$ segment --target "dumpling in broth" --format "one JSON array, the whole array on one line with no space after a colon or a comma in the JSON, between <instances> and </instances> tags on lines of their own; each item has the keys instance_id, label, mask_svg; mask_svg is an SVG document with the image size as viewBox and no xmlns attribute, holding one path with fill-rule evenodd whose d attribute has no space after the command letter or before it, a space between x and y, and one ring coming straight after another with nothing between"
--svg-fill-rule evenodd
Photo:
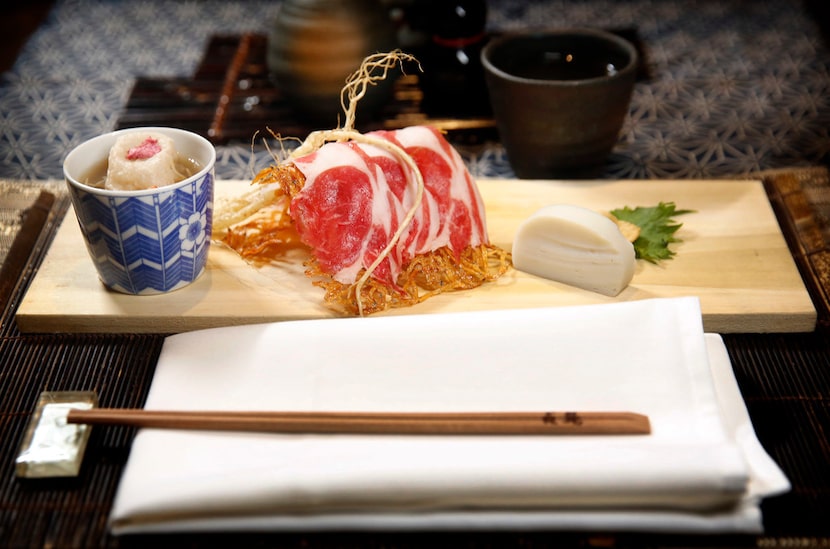
<instances>
[{"instance_id":1,"label":"dumpling in broth","mask_svg":"<svg viewBox=\"0 0 830 549\"><path fill-rule=\"evenodd\" d=\"M172 139L164 135L155 133L135 132L120 136L109 152L105 188L113 190L139 190L168 185L182 180L188 174L183 174L177 163L177 153Z\"/></svg>"}]
</instances>

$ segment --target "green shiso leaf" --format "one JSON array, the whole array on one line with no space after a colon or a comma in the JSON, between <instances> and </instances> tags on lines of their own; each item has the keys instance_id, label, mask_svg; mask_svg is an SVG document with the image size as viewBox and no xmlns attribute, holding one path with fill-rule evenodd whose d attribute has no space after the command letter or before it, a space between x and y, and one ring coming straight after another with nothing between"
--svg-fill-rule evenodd
<instances>
[{"instance_id":1,"label":"green shiso leaf","mask_svg":"<svg viewBox=\"0 0 830 549\"><path fill-rule=\"evenodd\" d=\"M623 208L610 211L613 215L621 220L627 221L640 227L640 235L633 243L636 257L653 263L672 258L676 253L669 248L670 243L681 241L674 236L683 223L677 223L673 218L679 215L693 213L693 210L678 210L673 202L660 202L656 207L639 207L631 208L627 206Z\"/></svg>"}]
</instances>

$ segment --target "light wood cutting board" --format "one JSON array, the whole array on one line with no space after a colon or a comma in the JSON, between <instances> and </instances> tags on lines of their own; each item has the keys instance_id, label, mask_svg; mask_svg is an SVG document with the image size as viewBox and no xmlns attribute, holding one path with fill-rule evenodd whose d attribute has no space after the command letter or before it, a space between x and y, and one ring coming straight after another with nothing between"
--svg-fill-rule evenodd
<instances>
[{"instance_id":1,"label":"light wood cutting board","mask_svg":"<svg viewBox=\"0 0 830 549\"><path fill-rule=\"evenodd\" d=\"M509 250L518 225L541 206L557 203L575 204L602 211L627 206L655 206L659 201L675 202L678 208L697 211L677 218L684 225L676 234L683 241L672 246L677 257L658 266L639 260L632 284L617 297L608 297L512 270L496 282L473 290L440 295L417 306L381 314L408 314L592 304L692 295L700 298L706 332L793 332L814 330L817 314L788 249L761 182L725 180L644 180L588 182L505 180L479 180L479 185L486 207L489 234L493 243ZM109 291L98 281L71 207L17 313L17 322L22 332L99 332L170 333L229 325L338 316L323 305L323 291L311 285L297 261L259 269L247 264L233 252L216 243L212 248L207 271L195 284L169 294L153 296L127 296ZM217 197L241 192L249 183L237 181L219 181Z\"/></svg>"}]
</instances>

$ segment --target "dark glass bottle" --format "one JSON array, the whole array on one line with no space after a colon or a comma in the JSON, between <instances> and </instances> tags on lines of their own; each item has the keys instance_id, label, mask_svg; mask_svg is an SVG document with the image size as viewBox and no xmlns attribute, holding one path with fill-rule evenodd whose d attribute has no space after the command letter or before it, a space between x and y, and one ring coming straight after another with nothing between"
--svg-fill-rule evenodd
<instances>
[{"instance_id":1,"label":"dark glass bottle","mask_svg":"<svg viewBox=\"0 0 830 549\"><path fill-rule=\"evenodd\" d=\"M424 95L423 110L431 116L465 117L489 114L490 108L483 70L480 60L480 53L487 40L486 26L487 20L487 6L485 0L465 0L461 1L429 0L427 4L427 17L425 21L429 38L421 59L423 71L421 78Z\"/></svg>"}]
</instances>

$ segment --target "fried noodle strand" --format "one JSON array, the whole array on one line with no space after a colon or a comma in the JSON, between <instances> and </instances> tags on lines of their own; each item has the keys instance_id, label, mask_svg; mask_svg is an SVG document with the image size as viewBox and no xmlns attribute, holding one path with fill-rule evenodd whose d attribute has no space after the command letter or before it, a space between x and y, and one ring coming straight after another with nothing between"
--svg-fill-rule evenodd
<instances>
[{"instance_id":1,"label":"fried noodle strand","mask_svg":"<svg viewBox=\"0 0 830 549\"><path fill-rule=\"evenodd\" d=\"M495 280L507 271L510 265L510 254L502 249L488 244L465 247L458 256L447 247L413 257L404 267L396 282L396 287L390 287L376 279L366 276L368 269L362 269L357 278L365 282L360 286L338 282L322 271L313 256L305 262L307 276L313 279L313 284L325 290L325 302L336 310L349 315L367 315L393 308L408 307L445 292L471 289ZM276 198L273 203L242 223L229 227L222 241L250 262L264 264L279 260L290 249L301 248L310 249L302 243L288 212L291 197L302 189L303 175L292 165L285 164L264 168L253 181L262 184L281 183L282 187L274 193Z\"/></svg>"},{"instance_id":2,"label":"fried noodle strand","mask_svg":"<svg viewBox=\"0 0 830 549\"><path fill-rule=\"evenodd\" d=\"M446 247L414 257L404 268L397 280L398 288L392 288L373 278L368 279L361 289L359 307L354 285L343 284L326 276L317 266L313 259L308 262L306 274L316 279L312 284L325 289L325 302L346 314L371 314L389 309L412 306L442 293L475 288L486 282L494 281L507 271L510 265L510 254L500 248L487 244L468 246L462 252L457 262L454 253Z\"/></svg>"},{"instance_id":3,"label":"fried noodle strand","mask_svg":"<svg viewBox=\"0 0 830 549\"><path fill-rule=\"evenodd\" d=\"M307 276L313 279L313 284L325 290L325 301L334 308L348 314L366 315L392 308L412 306L440 293L474 288L486 282L495 280L507 271L511 262L509 253L493 245L468 246L458 254L445 247L415 257L404 267L393 288L372 277L373 272L389 254L411 222L421 202L424 191L423 177L413 158L401 148L388 141L359 133L353 129L355 109L367 86L385 78L389 70L403 61L416 61L414 57L396 50L367 57L358 72L349 79L341 95L341 103L346 114L346 124L341 128L311 132L287 160L265 168L254 177L252 188L244 195L227 204L223 213L214 219L214 230L219 234L225 231L222 241L248 261L262 263L277 260L289 250L296 248L310 249L302 243L289 212L291 199L301 191L305 183L304 175L291 163L291 159L312 153L330 141L354 141L380 147L396 157L408 168L405 172L409 185L414 188L415 200L385 247L371 265L361 270L355 283L343 284L321 270L313 255L305 263Z\"/></svg>"}]
</instances>

